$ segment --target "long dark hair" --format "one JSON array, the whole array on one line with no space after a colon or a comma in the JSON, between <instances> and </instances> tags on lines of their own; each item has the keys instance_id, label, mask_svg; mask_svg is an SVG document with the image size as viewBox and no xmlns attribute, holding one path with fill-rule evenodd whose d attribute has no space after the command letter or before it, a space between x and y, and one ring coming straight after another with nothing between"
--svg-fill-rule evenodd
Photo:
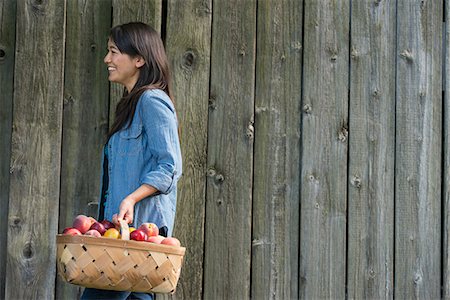
<instances>
[{"instance_id":1,"label":"long dark hair","mask_svg":"<svg viewBox=\"0 0 450 300\"><path fill-rule=\"evenodd\" d=\"M110 32L110 38L115 44L121 53L127 54L133 58L140 56L145 60L145 64L140 68L139 78L130 92L125 89L121 99L116 106L115 119L108 134L108 139L116 132L131 124L139 98L145 90L152 89L161 89L173 100L173 96L171 86L171 77L168 60L165 51L163 43L158 33L150 26L146 24L138 22L134 22L113 27Z\"/></svg>"}]
</instances>

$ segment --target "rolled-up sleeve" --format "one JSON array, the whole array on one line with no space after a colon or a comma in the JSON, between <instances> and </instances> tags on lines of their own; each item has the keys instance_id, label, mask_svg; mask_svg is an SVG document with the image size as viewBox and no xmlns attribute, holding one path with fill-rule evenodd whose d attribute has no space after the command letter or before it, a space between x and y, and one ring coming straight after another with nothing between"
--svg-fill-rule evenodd
<instances>
[{"instance_id":1,"label":"rolled-up sleeve","mask_svg":"<svg viewBox=\"0 0 450 300\"><path fill-rule=\"evenodd\" d=\"M165 99L152 92L145 92L140 99L140 108L143 126L148 138L148 149L153 157L156 161L156 167L147 172L141 179L141 184L147 184L154 187L160 192L164 194L170 193L174 187L176 182L181 175L181 158L176 115L171 104L167 102L169 98Z\"/></svg>"}]
</instances>

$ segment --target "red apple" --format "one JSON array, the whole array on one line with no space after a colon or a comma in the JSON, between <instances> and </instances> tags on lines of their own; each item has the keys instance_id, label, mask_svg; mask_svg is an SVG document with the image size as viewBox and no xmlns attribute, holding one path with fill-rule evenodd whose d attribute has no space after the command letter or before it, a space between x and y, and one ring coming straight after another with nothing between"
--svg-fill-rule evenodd
<instances>
[{"instance_id":1,"label":"red apple","mask_svg":"<svg viewBox=\"0 0 450 300\"><path fill-rule=\"evenodd\" d=\"M94 230L98 231L102 236L106 231L105 226L101 223L97 221L96 221L91 225L90 230Z\"/></svg>"},{"instance_id":2,"label":"red apple","mask_svg":"<svg viewBox=\"0 0 450 300\"><path fill-rule=\"evenodd\" d=\"M73 223L73 227L77 229L83 234L87 232L90 228L93 222L93 218L85 216L86 215L79 215L74 219Z\"/></svg>"},{"instance_id":3,"label":"red apple","mask_svg":"<svg viewBox=\"0 0 450 300\"><path fill-rule=\"evenodd\" d=\"M156 236L159 234L159 230L156 224L152 223L144 223L137 229L140 229L146 233L148 237L152 236Z\"/></svg>"},{"instance_id":4,"label":"red apple","mask_svg":"<svg viewBox=\"0 0 450 300\"><path fill-rule=\"evenodd\" d=\"M90 229L92 230L88 230L84 235L90 235L96 237L101 237L101 234L96 230L94 229Z\"/></svg>"},{"instance_id":5,"label":"red apple","mask_svg":"<svg viewBox=\"0 0 450 300\"><path fill-rule=\"evenodd\" d=\"M130 233L130 238L131 240L140 241L146 241L147 237L146 233L144 231L140 229L136 229Z\"/></svg>"},{"instance_id":6,"label":"red apple","mask_svg":"<svg viewBox=\"0 0 450 300\"><path fill-rule=\"evenodd\" d=\"M158 236L151 236L147 238L147 242L149 242L158 244L162 243L160 242L165 239L165 237L160 235L156 235Z\"/></svg>"},{"instance_id":7,"label":"red apple","mask_svg":"<svg viewBox=\"0 0 450 300\"><path fill-rule=\"evenodd\" d=\"M104 225L106 231L107 230L111 228L115 228L114 222L113 224L111 221L104 219L106 220L101 221L100 223Z\"/></svg>"},{"instance_id":8,"label":"red apple","mask_svg":"<svg viewBox=\"0 0 450 300\"><path fill-rule=\"evenodd\" d=\"M168 238L164 238L161 242L161 244L177 246L180 246L181 245L180 241L176 238L172 237L166 237Z\"/></svg>"},{"instance_id":9,"label":"red apple","mask_svg":"<svg viewBox=\"0 0 450 300\"><path fill-rule=\"evenodd\" d=\"M68 227L64 229L63 234L72 235L81 235L81 232L77 229L72 227Z\"/></svg>"}]
</instances>

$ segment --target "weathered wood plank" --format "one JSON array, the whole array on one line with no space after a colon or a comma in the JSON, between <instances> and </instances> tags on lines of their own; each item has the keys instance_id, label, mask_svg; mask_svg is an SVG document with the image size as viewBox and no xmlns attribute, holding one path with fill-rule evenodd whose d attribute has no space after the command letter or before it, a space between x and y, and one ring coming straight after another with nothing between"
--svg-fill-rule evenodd
<instances>
[{"instance_id":1,"label":"weathered wood plank","mask_svg":"<svg viewBox=\"0 0 450 300\"><path fill-rule=\"evenodd\" d=\"M65 30L65 1L23 1L17 1L17 25L14 79L14 102L11 159L10 198L9 205L7 259L5 299L54 299L55 285L56 234L58 229L58 217L60 180L63 77Z\"/></svg>"},{"instance_id":2,"label":"weathered wood plank","mask_svg":"<svg viewBox=\"0 0 450 300\"><path fill-rule=\"evenodd\" d=\"M112 0L113 9L113 17L112 24L114 26L130 22L143 22L153 27L156 31L161 32L162 12L162 0ZM113 125L117 102L121 99L124 90L122 85L115 83L111 83L110 96L110 125Z\"/></svg>"},{"instance_id":3,"label":"weathered wood plank","mask_svg":"<svg viewBox=\"0 0 450 300\"><path fill-rule=\"evenodd\" d=\"M256 0L242 1L226 1L218 0L213 2L210 95L210 110L208 124L208 169L205 238L204 289L203 298L208 299L245 299L250 297L251 223L251 212L253 160L253 141L255 65L256 13Z\"/></svg>"},{"instance_id":4,"label":"weathered wood plank","mask_svg":"<svg viewBox=\"0 0 450 300\"><path fill-rule=\"evenodd\" d=\"M440 297L441 267L441 195L442 97L442 1L421 1L399 0L398 5L397 79L396 136L396 173L395 196L396 200L395 223L395 298L416 299L436 299Z\"/></svg>"},{"instance_id":5,"label":"weathered wood plank","mask_svg":"<svg viewBox=\"0 0 450 300\"><path fill-rule=\"evenodd\" d=\"M348 93L349 51L349 23L350 1L345 1L305 1L304 41L303 94L302 146L301 197L300 272L300 297L306 299L345 299L346 229L347 169Z\"/></svg>"},{"instance_id":6,"label":"weathered wood plank","mask_svg":"<svg viewBox=\"0 0 450 300\"><path fill-rule=\"evenodd\" d=\"M252 248L252 268L251 299L298 299L299 201L300 147L301 64L302 22L303 1L275 1L265 0L258 2L257 46L256 71L254 170Z\"/></svg>"},{"instance_id":7,"label":"weathered wood plank","mask_svg":"<svg viewBox=\"0 0 450 300\"><path fill-rule=\"evenodd\" d=\"M445 41L444 47L445 51L444 63L445 67L444 86L444 102L443 141L444 141L443 148L443 169L443 197L444 201L443 214L444 218L443 223L443 263L442 261L443 269L442 271L443 275L443 293L442 298L448 300L450 299L450 261L449 257L450 253L450 138L450 105L449 101L450 97L450 24L450 5L449 1L444 1L445 5L445 9L444 13L445 19L445 25L444 29Z\"/></svg>"},{"instance_id":8,"label":"weathered wood plank","mask_svg":"<svg viewBox=\"0 0 450 300\"><path fill-rule=\"evenodd\" d=\"M183 176L178 185L178 198L174 232L174 236L180 239L187 248L186 257L176 293L171 297L178 299L201 299L202 295L203 265L203 256L206 189L206 160L210 64L211 12L212 1L194 0L189 1L177 0L168 2L168 9L166 43L167 54L172 67L175 99L180 126L183 161ZM163 298L159 294L156 298Z\"/></svg>"},{"instance_id":9,"label":"weathered wood plank","mask_svg":"<svg viewBox=\"0 0 450 300\"><path fill-rule=\"evenodd\" d=\"M353 299L393 299L394 259L394 178L395 136L395 81L396 5L395 1L374 2L366 0L364 1L352 1L351 38L350 114L349 177L348 230L348 298Z\"/></svg>"},{"instance_id":10,"label":"weathered wood plank","mask_svg":"<svg viewBox=\"0 0 450 300\"><path fill-rule=\"evenodd\" d=\"M107 13L111 8L111 0L90 1L85 0L68 1L67 12L65 75L63 114L63 134L61 178L60 215L59 224L60 232L66 227L71 225L75 216L82 213L91 216L97 217L101 164L101 147L104 142L108 128L109 86L106 67L103 62L111 21L111 14ZM56 299L73 299L79 296L81 288L62 282L58 276L56 294Z\"/></svg>"},{"instance_id":11,"label":"weathered wood plank","mask_svg":"<svg viewBox=\"0 0 450 300\"><path fill-rule=\"evenodd\" d=\"M11 152L10 154L12 125L13 95L14 57L15 45L16 1L10 0L0 1L0 184L1 188L0 199L0 205L2 208L0 211L0 226L1 230L0 235L0 299L5 299L5 293L7 246L8 210L9 196L9 185L10 175L9 173Z\"/></svg>"}]
</instances>

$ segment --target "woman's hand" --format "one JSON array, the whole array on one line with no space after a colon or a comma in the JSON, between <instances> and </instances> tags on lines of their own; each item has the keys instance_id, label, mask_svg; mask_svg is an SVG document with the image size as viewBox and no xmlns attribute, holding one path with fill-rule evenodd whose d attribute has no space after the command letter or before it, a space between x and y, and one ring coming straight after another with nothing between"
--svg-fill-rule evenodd
<instances>
[{"instance_id":1,"label":"woman's hand","mask_svg":"<svg viewBox=\"0 0 450 300\"><path fill-rule=\"evenodd\" d=\"M136 202L132 197L128 196L123 200L122 201L119 208L119 213L114 215L112 219L113 223L120 226L119 222L122 218L125 222L129 224L133 222L134 212L134 206Z\"/></svg>"}]
</instances>

